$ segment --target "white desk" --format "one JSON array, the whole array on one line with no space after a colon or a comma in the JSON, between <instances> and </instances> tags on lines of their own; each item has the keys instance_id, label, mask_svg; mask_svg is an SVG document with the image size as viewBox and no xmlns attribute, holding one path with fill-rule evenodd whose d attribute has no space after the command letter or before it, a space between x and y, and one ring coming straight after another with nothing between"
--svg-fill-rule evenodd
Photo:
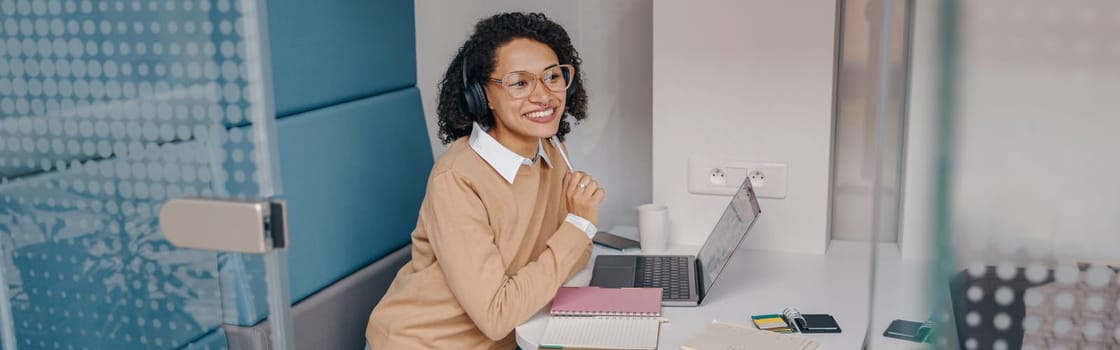
<instances>
[{"instance_id":1,"label":"white desk","mask_svg":"<svg viewBox=\"0 0 1120 350\"><path fill-rule=\"evenodd\" d=\"M870 247L868 243L833 241L826 255L801 254L742 249L735 254L700 307L663 307L662 314L670 322L662 324L659 342L659 349L676 349L714 319L753 327L750 315L778 313L785 307L795 307L803 313L828 313L836 318L844 332L837 334L795 334L818 341L823 349L861 349L868 322ZM918 263L900 261L895 244L883 244L880 253L876 312L871 345L873 349L922 348L920 344L882 337L882 332L893 319L925 320L929 313L923 299L914 297L921 289L922 266ZM536 349L548 320L547 306L516 329L517 343L523 349ZM566 286L586 286L590 280L592 262L569 281ZM694 254L700 247L672 247L666 254ZM594 255L620 253L596 245Z\"/></svg>"}]
</instances>

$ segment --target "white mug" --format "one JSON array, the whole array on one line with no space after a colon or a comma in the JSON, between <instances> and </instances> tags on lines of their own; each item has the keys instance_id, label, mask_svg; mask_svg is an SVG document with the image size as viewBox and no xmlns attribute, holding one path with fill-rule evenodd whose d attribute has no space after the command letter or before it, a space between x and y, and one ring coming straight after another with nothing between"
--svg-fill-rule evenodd
<instances>
[{"instance_id":1,"label":"white mug","mask_svg":"<svg viewBox=\"0 0 1120 350\"><path fill-rule=\"evenodd\" d=\"M662 253L666 250L668 243L668 234L667 230L668 214L666 205L650 203L642 205L637 207L639 218L639 240L642 254L653 254Z\"/></svg>"}]
</instances>

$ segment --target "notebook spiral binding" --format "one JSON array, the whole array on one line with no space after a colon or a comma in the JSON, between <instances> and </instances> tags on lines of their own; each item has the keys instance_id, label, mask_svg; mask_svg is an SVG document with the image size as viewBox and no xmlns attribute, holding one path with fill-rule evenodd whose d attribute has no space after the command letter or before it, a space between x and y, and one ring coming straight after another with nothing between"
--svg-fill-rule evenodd
<instances>
[{"instance_id":1,"label":"notebook spiral binding","mask_svg":"<svg viewBox=\"0 0 1120 350\"><path fill-rule=\"evenodd\" d=\"M641 312L621 312L599 311L585 311L563 310L554 310L551 315L560 316L608 316L631 317L652 317L661 316L657 313Z\"/></svg>"},{"instance_id":2,"label":"notebook spiral binding","mask_svg":"<svg viewBox=\"0 0 1120 350\"><path fill-rule=\"evenodd\" d=\"M786 307L781 313L783 318L785 318L787 323L791 325L791 327L795 328L799 331L806 323L806 321L800 312L795 308L790 308Z\"/></svg>"}]
</instances>

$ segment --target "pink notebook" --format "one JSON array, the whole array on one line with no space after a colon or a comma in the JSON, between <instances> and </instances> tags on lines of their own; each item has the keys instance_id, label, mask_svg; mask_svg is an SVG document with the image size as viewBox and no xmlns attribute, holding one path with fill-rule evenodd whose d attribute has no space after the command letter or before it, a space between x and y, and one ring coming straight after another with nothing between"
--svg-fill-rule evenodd
<instances>
[{"instance_id":1,"label":"pink notebook","mask_svg":"<svg viewBox=\"0 0 1120 350\"><path fill-rule=\"evenodd\" d=\"M562 287L558 291L552 303L550 314L560 316L660 316L661 311L662 293L661 288L610 288L588 287Z\"/></svg>"}]
</instances>

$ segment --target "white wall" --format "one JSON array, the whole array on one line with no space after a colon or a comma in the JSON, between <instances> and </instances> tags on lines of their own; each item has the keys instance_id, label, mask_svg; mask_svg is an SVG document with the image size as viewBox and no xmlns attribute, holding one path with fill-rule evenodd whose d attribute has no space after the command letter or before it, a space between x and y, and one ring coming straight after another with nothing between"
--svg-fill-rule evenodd
<instances>
[{"instance_id":1,"label":"white wall","mask_svg":"<svg viewBox=\"0 0 1120 350\"><path fill-rule=\"evenodd\" d=\"M418 78L434 154L438 157L447 148L439 142L435 115L439 81L458 49L469 36L478 20L500 12L514 11L541 12L566 28L581 56L589 97L589 118L574 127L567 140L571 160L577 169L586 171L597 179L608 191L607 199L600 208L600 228L608 229L616 225L636 226L637 218L633 207L651 201L652 57L652 4L645 0L617 0L605 1L583 0L562 2L542 0L525 1L503 0L498 1L470 0L459 1L417 0L416 7Z\"/></svg>"},{"instance_id":2,"label":"white wall","mask_svg":"<svg viewBox=\"0 0 1120 350\"><path fill-rule=\"evenodd\" d=\"M788 163L788 193L785 199L761 199L762 217L744 244L756 248L817 253L826 251L832 112L832 97L836 3L829 1L806 0L786 1L736 0L654 0L653 200L669 205L672 242L701 245L731 197L690 194L687 190L687 168L689 156L709 156L743 160Z\"/></svg>"},{"instance_id":3,"label":"white wall","mask_svg":"<svg viewBox=\"0 0 1120 350\"><path fill-rule=\"evenodd\" d=\"M1112 1L1088 1L1069 6L1055 6L1047 0L1018 1L962 2L957 86L955 90L959 103L954 155L952 220L959 256L986 256L991 250L1000 253L986 259L1063 259L1120 261L1120 170L1120 137L1120 45L1120 3ZM932 138L935 105L933 65L937 54L933 8L928 5L917 7L911 123L902 241L904 255L911 257L929 256L928 243L931 239L929 210L933 194L931 161L936 140Z\"/></svg>"}]
</instances>

